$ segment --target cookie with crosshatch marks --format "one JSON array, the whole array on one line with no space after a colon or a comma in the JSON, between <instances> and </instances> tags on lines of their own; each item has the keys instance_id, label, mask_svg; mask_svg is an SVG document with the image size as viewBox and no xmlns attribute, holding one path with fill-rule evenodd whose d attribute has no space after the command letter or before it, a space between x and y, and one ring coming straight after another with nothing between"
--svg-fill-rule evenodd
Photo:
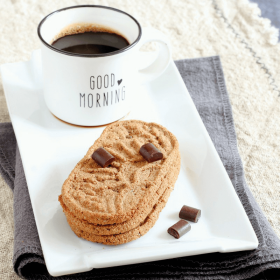
<instances>
[{"instance_id":1,"label":"cookie with crosshatch marks","mask_svg":"<svg viewBox=\"0 0 280 280\"><path fill-rule=\"evenodd\" d=\"M175 183L180 169L180 158L178 142L174 135L161 125L154 123L147 123L140 121L132 120L130 121L122 121L109 125L95 142L84 157L76 166L64 183L62 189L62 193L59 199L65 211L77 221L88 224L97 226L118 224L128 222L132 219L137 220L134 226L139 226L139 220L136 216L141 216L140 220L146 217L146 213L156 205L155 197L159 197L159 193L163 193L166 190L162 186L164 180L172 181L172 188ZM147 143L151 143L163 153L163 159L150 163L145 160L139 152L141 146ZM114 160L109 167L103 168L94 161L91 157L94 151L102 147L116 158ZM130 231L133 226L130 226L126 228ZM178 170L178 172L170 172L173 170ZM101 229L100 235L104 234Z\"/></svg>"}]
</instances>

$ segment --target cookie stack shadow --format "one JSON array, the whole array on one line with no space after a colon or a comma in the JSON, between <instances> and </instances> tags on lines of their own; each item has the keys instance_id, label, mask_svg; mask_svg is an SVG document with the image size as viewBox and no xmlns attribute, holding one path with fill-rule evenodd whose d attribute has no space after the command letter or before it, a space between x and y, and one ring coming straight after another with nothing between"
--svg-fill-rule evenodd
<instances>
[{"instance_id":1,"label":"cookie stack shadow","mask_svg":"<svg viewBox=\"0 0 280 280\"><path fill-rule=\"evenodd\" d=\"M140 121L132 120L118 122L107 127L102 134L89 149L83 159L78 163L64 183L59 200L71 228L77 236L93 242L102 243L108 245L116 245L126 243L141 237L149 231L155 224L161 211L165 206L179 174L180 166L180 158L178 141L172 133L162 126L154 123L147 123ZM163 153L163 159L150 163L145 160L139 152L141 146L147 143L151 143ZM96 163L91 157L94 151L102 147L116 158L109 167L103 168Z\"/></svg>"}]
</instances>

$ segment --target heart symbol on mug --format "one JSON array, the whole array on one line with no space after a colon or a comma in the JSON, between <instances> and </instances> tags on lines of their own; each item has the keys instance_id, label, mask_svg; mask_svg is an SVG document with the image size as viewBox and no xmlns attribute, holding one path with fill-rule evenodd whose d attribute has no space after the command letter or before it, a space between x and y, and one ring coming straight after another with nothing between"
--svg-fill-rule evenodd
<instances>
[{"instance_id":1,"label":"heart symbol on mug","mask_svg":"<svg viewBox=\"0 0 280 280\"><path fill-rule=\"evenodd\" d=\"M117 81L118 83L118 85L120 85L122 81L122 79L121 79Z\"/></svg>"}]
</instances>

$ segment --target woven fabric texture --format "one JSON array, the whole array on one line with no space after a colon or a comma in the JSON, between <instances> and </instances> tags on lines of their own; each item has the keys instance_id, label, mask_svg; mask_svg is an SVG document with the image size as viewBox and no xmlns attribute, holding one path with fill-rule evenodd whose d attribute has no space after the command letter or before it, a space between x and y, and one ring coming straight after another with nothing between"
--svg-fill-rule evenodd
<instances>
[{"instance_id":1,"label":"woven fabric texture","mask_svg":"<svg viewBox=\"0 0 280 280\"><path fill-rule=\"evenodd\" d=\"M254 199L244 179L244 173L241 160L237 148L237 144L231 108L219 57L178 60L176 64L208 132L223 163L239 198L242 203L258 238L259 244L257 249L243 252L225 253L215 253L162 261L125 266L100 269L95 269L89 272L56 278L51 277L47 272L44 263L44 258L39 239L19 151L16 145L11 123L0 124L0 145L3 153L0 158L0 172L4 179L13 190L14 196L14 253L13 257L14 269L19 276L32 280L49 279L74 280L83 279L129 279L133 276L142 279L147 279L151 276L155 279L159 279L163 276L175 279L181 274L186 280L198 279L202 280L215 279L247 279L260 273L266 277L267 269L273 268L280 276L280 241Z\"/></svg>"},{"instance_id":2,"label":"woven fabric texture","mask_svg":"<svg viewBox=\"0 0 280 280\"><path fill-rule=\"evenodd\" d=\"M279 204L280 188L280 177L279 172L280 154L279 139L280 129L279 118L280 114L279 97L280 74L278 70L280 66L280 47L277 43L277 30L271 26L269 21L259 17L260 11L256 5L250 3L246 0L218 0L186 1L182 0L168 1L120 1L112 1L99 0L86 2L90 4L109 5L126 11L137 17L143 26L152 26L161 30L169 36L173 47L173 58L178 59L214 55L219 54L222 61L226 80L232 106L238 142L238 146L244 165L247 182L254 196L276 232L280 237L280 208ZM32 51L40 46L36 31L37 24L47 14L59 8L84 3L83 1L46 1L40 2L32 0L22 1L13 0L7 1L1 0L0 23L1 35L0 64L28 60ZM2 279L18 279L12 269L13 226L12 193L2 179L0 179L0 220L1 243L0 248L0 274ZM2 86L0 86L0 122L8 122L9 118Z\"/></svg>"}]
</instances>

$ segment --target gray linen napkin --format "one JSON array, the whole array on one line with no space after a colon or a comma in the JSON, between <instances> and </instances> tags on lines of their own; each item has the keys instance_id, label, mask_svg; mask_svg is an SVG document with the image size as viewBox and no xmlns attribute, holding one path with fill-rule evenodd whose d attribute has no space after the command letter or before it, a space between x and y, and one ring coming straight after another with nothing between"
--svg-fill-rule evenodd
<instances>
[{"instance_id":1,"label":"gray linen napkin","mask_svg":"<svg viewBox=\"0 0 280 280\"><path fill-rule=\"evenodd\" d=\"M11 123L0 124L0 171L4 179L14 192L14 216L15 230L14 253L14 268L17 274L23 278L36 280L45 279L164 279L246 279L253 277L252 279L280 279L280 242L252 195L245 181L242 163L238 152L235 132L231 108L219 57L213 57L175 61L177 66L208 132L216 148L255 231L259 241L259 246L256 250L221 254L217 253L173 259L155 262L110 268L97 269L84 273L53 278L47 272L30 201L25 177L19 152Z\"/></svg>"}]
</instances>

